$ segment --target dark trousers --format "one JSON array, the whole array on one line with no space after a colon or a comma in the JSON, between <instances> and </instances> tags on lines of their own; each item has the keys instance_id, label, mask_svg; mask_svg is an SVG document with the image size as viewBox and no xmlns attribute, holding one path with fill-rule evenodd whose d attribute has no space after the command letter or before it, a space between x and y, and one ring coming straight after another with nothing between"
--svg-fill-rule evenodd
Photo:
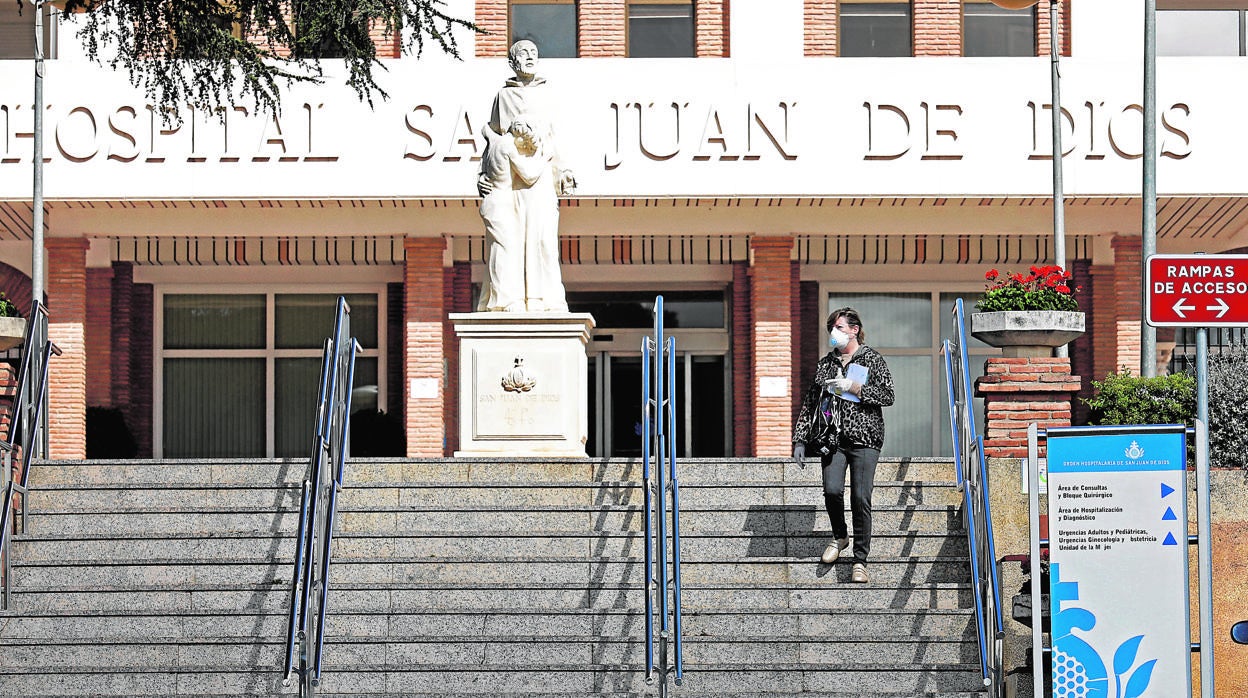
<instances>
[{"instance_id":1,"label":"dark trousers","mask_svg":"<svg viewBox=\"0 0 1248 698\"><path fill-rule=\"evenodd\" d=\"M821 460L824 498L834 537L840 539L849 537L844 514L844 488L847 469L849 474L851 491L851 511L854 535L853 540L854 562L866 563L870 551L872 524L872 495L875 473L880 451L876 449L842 444L834 454L823 456Z\"/></svg>"}]
</instances>

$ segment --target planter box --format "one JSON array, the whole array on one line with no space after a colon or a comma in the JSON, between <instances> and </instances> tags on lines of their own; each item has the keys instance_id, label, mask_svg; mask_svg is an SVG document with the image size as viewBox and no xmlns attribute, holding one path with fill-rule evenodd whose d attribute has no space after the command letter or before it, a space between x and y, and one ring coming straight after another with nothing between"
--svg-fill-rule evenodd
<instances>
[{"instance_id":1,"label":"planter box","mask_svg":"<svg viewBox=\"0 0 1248 698\"><path fill-rule=\"evenodd\" d=\"M1070 311L1000 311L971 314L971 335L991 346L1001 348L1005 357L1050 357L1054 348L1067 344L1083 334L1085 330L1085 313Z\"/></svg>"},{"instance_id":2,"label":"planter box","mask_svg":"<svg viewBox=\"0 0 1248 698\"><path fill-rule=\"evenodd\" d=\"M0 317L0 350L5 350L13 348L22 344L24 340L26 325L26 319L18 317Z\"/></svg>"}]
</instances>

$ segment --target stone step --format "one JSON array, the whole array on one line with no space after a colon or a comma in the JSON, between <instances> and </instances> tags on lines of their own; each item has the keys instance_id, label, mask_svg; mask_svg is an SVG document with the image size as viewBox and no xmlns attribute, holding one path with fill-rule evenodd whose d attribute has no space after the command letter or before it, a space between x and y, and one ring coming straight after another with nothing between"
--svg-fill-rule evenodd
<instances>
[{"instance_id":1,"label":"stone step","mask_svg":"<svg viewBox=\"0 0 1248 698\"><path fill-rule=\"evenodd\" d=\"M436 611L487 612L500 607L521 610L639 608L644 591L640 579L634 583L557 584L431 585L335 585L331 592L331 610L383 612L392 609L409 613L428 609ZM874 584L826 584L821 581L815 584L762 585L754 584L683 585L682 603L686 611L740 609L784 611L790 609L827 613L849 608L864 611L874 609L969 609L974 605L969 583ZM162 613L246 610L250 611L284 612L289 606L289 584L231 585L180 584L176 589L161 586L95 587L68 586L13 589L14 608L23 612L96 610L103 613L121 610Z\"/></svg>"},{"instance_id":2,"label":"stone step","mask_svg":"<svg viewBox=\"0 0 1248 698\"><path fill-rule=\"evenodd\" d=\"M352 509L380 508L393 509L469 506L511 508L538 506L590 506L640 504L644 501L641 482L477 483L448 487L446 483L423 482L344 485L339 505ZM212 485L111 483L107 484L58 484L32 485L29 497L32 512L127 510L146 510L157 504L161 509L179 509L189 511L269 508L280 509L299 507L300 487L292 484L242 484ZM790 504L823 506L822 490L817 474L807 482L785 482L721 485L681 485L681 506L697 509L714 506L781 505ZM953 482L894 481L876 480L872 501L877 505L906 505L913 504L958 505L963 497Z\"/></svg>"},{"instance_id":3,"label":"stone step","mask_svg":"<svg viewBox=\"0 0 1248 698\"><path fill-rule=\"evenodd\" d=\"M578 558L527 558L512 565L469 558L351 558L335 560L330 569L331 583L437 582L462 584L515 582L589 584L611 580L624 581L641 579L643 564L640 557L583 556ZM90 560L42 564L23 561L13 563L15 587L64 586L74 584L107 586L252 583L287 584L293 564L291 557L275 557L268 560L154 560L144 563ZM849 583L850 560L844 560L830 566L787 558L760 558L682 561L682 580L688 584L708 584L729 582L780 583L822 580L831 583ZM871 578L877 582L963 582L970 577L966 560L955 557L917 557L895 558L873 557L868 567Z\"/></svg>"},{"instance_id":4,"label":"stone step","mask_svg":"<svg viewBox=\"0 0 1248 698\"><path fill-rule=\"evenodd\" d=\"M345 505L339 510L335 531L345 534L367 532L414 530L457 532L503 532L532 530L595 531L638 531L642 529L642 507L609 505L600 507L533 507L522 509L461 508L399 509L354 509ZM31 512L27 532L44 536L94 533L196 535L223 533L292 533L297 529L298 509L241 508L217 511L197 511L165 508L154 504L143 509L123 512L108 510L43 510ZM743 507L702 508L681 506L681 533L739 531L800 533L826 529L828 522L821 505L752 505ZM878 533L922 531L941 532L961 530L961 517L954 505L874 506L873 528Z\"/></svg>"},{"instance_id":5,"label":"stone step","mask_svg":"<svg viewBox=\"0 0 1248 698\"><path fill-rule=\"evenodd\" d=\"M324 675L322 685L326 694L477 695L499 691L546 693L556 691L583 696L617 693L649 693L643 671L638 665L568 664L492 669L473 664L439 664L411 670L395 670L382 665L343 666ZM765 692L793 695L839 686L856 686L857 696L973 693L981 687L978 664L824 663L789 665L685 664L683 686L706 695L727 696ZM282 686L278 670L259 672L208 667L182 670L119 671L111 667L78 667L49 673L0 673L0 694L7 696L65 696L280 695L298 692Z\"/></svg>"},{"instance_id":6,"label":"stone step","mask_svg":"<svg viewBox=\"0 0 1248 698\"><path fill-rule=\"evenodd\" d=\"M643 469L640 459L558 459L524 458L500 460L462 459L384 459L347 461L344 471L344 484L412 482L421 481L449 483L502 482L534 483L568 481L603 482L641 482ZM31 484L187 484L193 485L301 483L307 470L307 459L257 460L193 460L55 461L35 463L32 470ZM787 458L759 458L755 459L679 459L676 472L682 485L772 482L816 482L819 478L819 461L810 458L803 469ZM956 479L953 463L949 458L908 458L884 457L877 464L877 480L952 481Z\"/></svg>"},{"instance_id":7,"label":"stone step","mask_svg":"<svg viewBox=\"0 0 1248 698\"><path fill-rule=\"evenodd\" d=\"M386 556L411 557L473 557L485 560L499 560L581 555L636 556L644 544L643 532L591 533L576 535L561 531L543 532L529 531L518 535L505 532L452 534L444 532L345 534L334 536L334 560ZM268 558L278 554L293 558L296 542L293 535L232 534L204 536L24 536L14 539L18 557L26 563L45 563L72 560L138 561L156 559L174 560ZM832 538L829 531L813 531L799 534L738 532L720 533L683 533L680 539L684 560L768 557L818 558ZM873 536L872 553L883 557L966 555L967 541L963 534L911 533L884 533Z\"/></svg>"}]
</instances>

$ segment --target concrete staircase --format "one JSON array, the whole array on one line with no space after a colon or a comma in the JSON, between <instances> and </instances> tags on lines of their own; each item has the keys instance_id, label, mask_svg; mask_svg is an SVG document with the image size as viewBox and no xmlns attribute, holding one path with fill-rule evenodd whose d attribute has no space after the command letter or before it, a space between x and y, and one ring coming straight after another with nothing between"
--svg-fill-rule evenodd
<instances>
[{"instance_id":1,"label":"concrete staircase","mask_svg":"<svg viewBox=\"0 0 1248 698\"><path fill-rule=\"evenodd\" d=\"M645 680L641 464L631 460L445 460L349 463L340 509L321 696L616 696L658 694ZM293 693L281 685L288 589L304 463L272 461L96 461L41 463L32 469L29 529L15 539L13 608L0 617L0 696L236 696ZM879 465L870 585L850 584L848 561L825 567L817 559L830 537L815 463L804 469L782 459L681 460L685 680L673 696L948 697L981 696L968 563L950 462L930 459L883 460Z\"/></svg>"}]
</instances>

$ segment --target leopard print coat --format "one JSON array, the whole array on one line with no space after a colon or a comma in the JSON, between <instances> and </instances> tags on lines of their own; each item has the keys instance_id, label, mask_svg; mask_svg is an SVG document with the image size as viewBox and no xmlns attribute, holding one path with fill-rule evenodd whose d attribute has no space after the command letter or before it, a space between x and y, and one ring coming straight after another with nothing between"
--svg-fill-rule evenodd
<instances>
[{"instance_id":1,"label":"leopard print coat","mask_svg":"<svg viewBox=\"0 0 1248 698\"><path fill-rule=\"evenodd\" d=\"M847 441L854 446L881 449L884 443L885 429L882 408L894 404L894 387L893 380L883 356L868 346L862 345L850 358L849 364L860 364L868 369L867 383L860 390L861 403L838 399L830 401L839 409L839 414L833 417L831 429L824 429L816 420L826 381L837 376L837 352L830 352L818 361L814 376L804 395L792 438L794 444L821 445Z\"/></svg>"}]
</instances>

